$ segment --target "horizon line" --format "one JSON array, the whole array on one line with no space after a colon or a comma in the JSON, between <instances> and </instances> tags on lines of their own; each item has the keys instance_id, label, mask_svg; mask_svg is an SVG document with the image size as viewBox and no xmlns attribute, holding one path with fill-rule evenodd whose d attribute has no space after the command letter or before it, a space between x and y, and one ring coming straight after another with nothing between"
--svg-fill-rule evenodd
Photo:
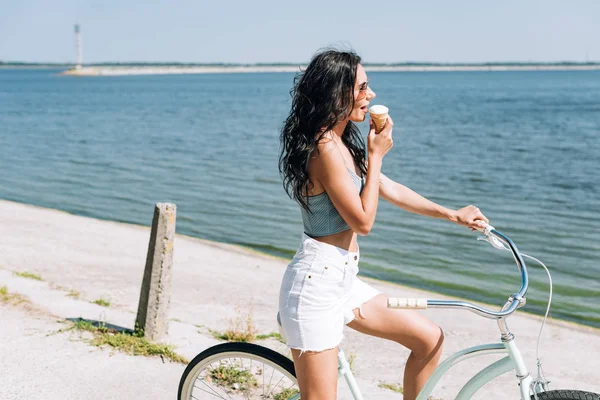
<instances>
[{"instance_id":1,"label":"horizon line","mask_svg":"<svg viewBox=\"0 0 600 400\"><path fill-rule=\"evenodd\" d=\"M430 62L418 61L392 62L378 62L360 63L364 66L496 66L519 65L527 66L542 65L600 65L600 61L573 61L564 60L560 61L500 61L478 62L442 62L434 61ZM155 62L153 61L102 61L100 62L90 62L80 64L83 66L139 66L143 65L152 66L229 66L235 67L244 66L306 66L309 62L256 62L252 63L236 62L192 62L170 61ZM0 60L0 66L67 66L76 65L76 62L47 62L37 61L33 62L23 61L8 61Z\"/></svg>"}]
</instances>

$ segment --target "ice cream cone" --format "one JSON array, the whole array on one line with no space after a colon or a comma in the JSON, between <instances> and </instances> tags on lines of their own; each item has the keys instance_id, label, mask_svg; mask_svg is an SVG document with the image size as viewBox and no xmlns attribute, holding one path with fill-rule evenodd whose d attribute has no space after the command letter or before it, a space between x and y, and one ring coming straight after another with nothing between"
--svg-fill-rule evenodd
<instances>
[{"instance_id":1,"label":"ice cream cone","mask_svg":"<svg viewBox=\"0 0 600 400\"><path fill-rule=\"evenodd\" d=\"M380 133L386 123L388 115L389 110L386 106L380 105L373 105L369 110L370 116L374 123L375 127L375 132Z\"/></svg>"}]
</instances>

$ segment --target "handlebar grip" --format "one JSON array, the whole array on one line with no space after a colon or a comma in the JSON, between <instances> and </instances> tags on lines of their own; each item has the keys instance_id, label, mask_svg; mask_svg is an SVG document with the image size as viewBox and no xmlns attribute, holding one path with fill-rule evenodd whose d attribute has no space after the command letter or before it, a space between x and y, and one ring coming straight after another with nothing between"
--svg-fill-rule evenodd
<instances>
[{"instance_id":1,"label":"handlebar grip","mask_svg":"<svg viewBox=\"0 0 600 400\"><path fill-rule=\"evenodd\" d=\"M484 227L477 227L476 229L480 232L487 236L491 231L495 229L492 225L487 224L486 223Z\"/></svg>"},{"instance_id":2,"label":"handlebar grip","mask_svg":"<svg viewBox=\"0 0 600 400\"><path fill-rule=\"evenodd\" d=\"M387 298L387 307L397 309L427 309L427 299L407 298Z\"/></svg>"}]
</instances>

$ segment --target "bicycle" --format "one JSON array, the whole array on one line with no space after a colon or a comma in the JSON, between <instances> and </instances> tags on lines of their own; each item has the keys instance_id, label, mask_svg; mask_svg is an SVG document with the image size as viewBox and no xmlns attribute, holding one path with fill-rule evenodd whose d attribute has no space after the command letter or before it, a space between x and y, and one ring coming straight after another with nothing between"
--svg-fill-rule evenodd
<instances>
[{"instance_id":1,"label":"bicycle","mask_svg":"<svg viewBox=\"0 0 600 400\"><path fill-rule=\"evenodd\" d=\"M484 236L477 239L486 241L497 249L511 251L520 273L521 286L518 292L512 295L499 311L493 311L465 301L449 301L406 298L388 298L388 307L400 309L450 308L467 310L487 318L496 319L501 333L501 342L481 345L462 350L450 356L437 367L419 394L416 400L426 400L442 377L457 363L475 356L494 354L504 354L503 358L490 364L474 375L462 388L455 399L460 400L470 399L482 386L499 376L511 371L515 371L521 400L535 399L540 400L569 399L600 400L600 394L571 390L549 390L548 382L543 375L539 355L539 340L550 308L552 293L552 283L549 271L540 260L520 252L510 238L489 225L481 231ZM226 343L211 347L195 357L189 364L181 377L178 394L178 400L202 399L206 398L296 400L300 398L292 360L266 347L247 343ZM550 281L550 294L545 316L538 337L538 375L534 380L528 371L516 344L514 335L509 331L506 320L513 312L525 305L529 281L527 269L523 256L539 262L546 270ZM343 351L338 346L338 376L344 377L355 400L364 400Z\"/></svg>"}]
</instances>

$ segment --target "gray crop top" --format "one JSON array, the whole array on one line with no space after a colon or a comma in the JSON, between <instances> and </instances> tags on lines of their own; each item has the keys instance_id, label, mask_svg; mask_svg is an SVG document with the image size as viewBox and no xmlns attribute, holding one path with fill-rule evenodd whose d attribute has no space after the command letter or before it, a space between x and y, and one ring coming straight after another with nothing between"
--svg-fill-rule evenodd
<instances>
[{"instance_id":1,"label":"gray crop top","mask_svg":"<svg viewBox=\"0 0 600 400\"><path fill-rule=\"evenodd\" d=\"M310 209L310 212L301 207L302 216L304 227L304 231L308 236L315 237L325 236L341 232L350 228L341 216L334 206L327 193L325 192L316 195L307 197ZM347 167L360 195L364 187L364 178L359 177L355 172Z\"/></svg>"}]
</instances>

